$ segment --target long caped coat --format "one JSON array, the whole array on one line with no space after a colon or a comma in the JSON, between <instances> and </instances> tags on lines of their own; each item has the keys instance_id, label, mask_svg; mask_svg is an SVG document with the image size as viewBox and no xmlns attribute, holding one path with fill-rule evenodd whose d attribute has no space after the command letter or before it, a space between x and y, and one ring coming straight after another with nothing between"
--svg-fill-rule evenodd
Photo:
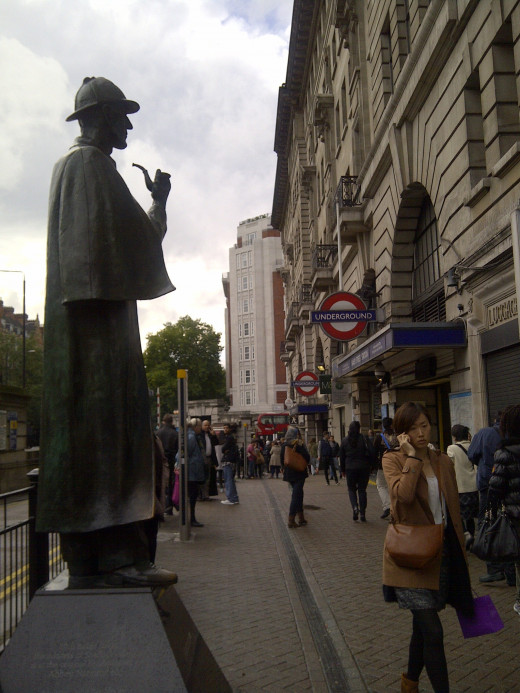
<instances>
[{"instance_id":1,"label":"long caped coat","mask_svg":"<svg viewBox=\"0 0 520 693\"><path fill-rule=\"evenodd\" d=\"M164 264L161 243L166 227L164 208L154 204L148 216L135 200L117 171L113 160L85 139L79 138L68 154L56 164L51 181L48 230L42 425L37 527L38 531L85 532L150 518L153 514L154 494L153 441L150 418L148 391L140 343L136 300L154 298L173 290Z\"/></svg>"},{"instance_id":2,"label":"long caped coat","mask_svg":"<svg viewBox=\"0 0 520 693\"><path fill-rule=\"evenodd\" d=\"M434 519L428 502L428 487L421 460L413 457L408 457L397 450L385 452L382 461L383 469L390 493L391 509L391 521L409 525L434 524ZM452 547L454 551L452 568L456 567L457 579L460 574L460 587L463 599L472 596L467 594L469 587L469 577L465 560L465 549L458 494L453 462L446 454L429 450L430 462L439 484L454 531ZM383 585L398 587L439 589L441 555L422 569L412 569L396 566L385 547L383 562Z\"/></svg>"}]
</instances>

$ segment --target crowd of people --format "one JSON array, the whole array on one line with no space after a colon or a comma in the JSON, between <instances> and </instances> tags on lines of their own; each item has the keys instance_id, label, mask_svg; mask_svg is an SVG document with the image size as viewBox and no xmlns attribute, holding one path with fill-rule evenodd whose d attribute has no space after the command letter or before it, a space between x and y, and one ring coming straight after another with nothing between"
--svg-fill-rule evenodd
<instances>
[{"instance_id":1,"label":"crowd of people","mask_svg":"<svg viewBox=\"0 0 520 693\"><path fill-rule=\"evenodd\" d=\"M218 494L218 485L226 492L225 506L239 504L234 475L249 479L284 478L291 490L287 527L291 529L307 525L304 513L304 484L309 475L323 473L327 484L345 479L354 522L366 522L367 488L370 478L374 478L382 508L381 518L394 527L436 526L442 528L441 537L424 564L422 555L404 559L396 554L387 537L383 554L383 598L411 612L412 620L408 666L401 679L401 692L410 693L417 691L420 674L425 668L435 693L450 691L440 612L448 603L464 616L472 618L473 599L466 557L486 512L503 505L516 530L520 532L520 404L499 412L491 426L483 428L472 437L467 426L456 424L451 429L452 440L445 453L436 449L431 440L432 425L428 411L419 404L407 401L396 412L394 418L383 418L381 432L362 434L360 423L353 420L340 444L326 431L318 444L313 437L306 446L298 426L290 425L283 438L265 442L254 435L245 450L237 445L236 433L228 423L218 437L208 423L192 418L188 428L189 490L192 526L201 527L195 517L195 502ZM175 494L178 440L168 414L157 434L164 449L166 469L165 482L167 503ZM520 560L508 562L495 561L487 563L487 572L478 579L483 583L505 581L517 589L514 609L520 616Z\"/></svg>"}]
</instances>

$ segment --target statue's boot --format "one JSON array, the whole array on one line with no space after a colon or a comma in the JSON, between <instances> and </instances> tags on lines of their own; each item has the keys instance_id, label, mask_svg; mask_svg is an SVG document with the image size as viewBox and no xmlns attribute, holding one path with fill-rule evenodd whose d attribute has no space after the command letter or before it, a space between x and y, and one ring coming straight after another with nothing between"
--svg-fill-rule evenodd
<instances>
[{"instance_id":1,"label":"statue's boot","mask_svg":"<svg viewBox=\"0 0 520 693\"><path fill-rule=\"evenodd\" d=\"M129 584L145 586L163 586L177 583L179 577L175 573L158 567L151 562L146 564L139 564L127 566L118 569L109 574L106 579L108 584Z\"/></svg>"}]
</instances>

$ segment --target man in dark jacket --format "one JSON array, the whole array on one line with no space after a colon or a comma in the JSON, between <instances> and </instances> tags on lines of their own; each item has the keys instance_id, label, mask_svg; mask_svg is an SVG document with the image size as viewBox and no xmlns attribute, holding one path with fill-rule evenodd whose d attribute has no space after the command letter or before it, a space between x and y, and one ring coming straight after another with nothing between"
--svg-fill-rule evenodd
<instances>
[{"instance_id":1,"label":"man in dark jacket","mask_svg":"<svg viewBox=\"0 0 520 693\"><path fill-rule=\"evenodd\" d=\"M489 484L494 464L494 454L501 444L502 438L500 432L500 420L502 412L499 411L496 416L492 425L481 429L475 434L467 451L468 457L477 467L477 486L479 493L479 509L478 520L479 524L483 521L486 509L488 505ZM487 574L479 577L480 582L492 582L504 580L507 572L508 583L515 580L514 567L498 562L487 562Z\"/></svg>"},{"instance_id":2,"label":"man in dark jacket","mask_svg":"<svg viewBox=\"0 0 520 693\"><path fill-rule=\"evenodd\" d=\"M318 447L318 451L319 469L323 469L325 472L325 477L327 485L330 485L329 478L329 468L332 472L336 485L339 484L333 458L333 451L329 441L329 433L325 431Z\"/></svg>"},{"instance_id":3,"label":"man in dark jacket","mask_svg":"<svg viewBox=\"0 0 520 693\"><path fill-rule=\"evenodd\" d=\"M222 447L222 456L221 465L223 469L224 485L225 487L226 499L220 502L225 505L234 505L239 503L239 499L234 479L236 470L236 466L239 460L239 452L235 437L232 432L230 425L226 423L223 428L224 441Z\"/></svg>"}]
</instances>

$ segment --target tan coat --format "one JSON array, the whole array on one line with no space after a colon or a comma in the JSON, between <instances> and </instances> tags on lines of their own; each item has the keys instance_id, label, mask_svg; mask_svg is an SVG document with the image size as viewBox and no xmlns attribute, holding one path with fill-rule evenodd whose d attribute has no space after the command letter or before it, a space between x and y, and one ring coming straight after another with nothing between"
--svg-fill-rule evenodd
<instances>
[{"instance_id":1,"label":"tan coat","mask_svg":"<svg viewBox=\"0 0 520 693\"><path fill-rule=\"evenodd\" d=\"M390 494L391 508L391 516L397 523L408 524L433 524L434 520L428 501L428 485L423 470L423 461L412 457L408 457L399 451L389 451L384 454L382 463ZM439 581L441 556L422 569L410 569L397 566L391 558L385 548L383 560L383 584L396 587L439 589ZM464 556L465 556L464 537L460 513L458 493L453 462L446 454L429 450L430 461L436 476Z\"/></svg>"}]
</instances>

